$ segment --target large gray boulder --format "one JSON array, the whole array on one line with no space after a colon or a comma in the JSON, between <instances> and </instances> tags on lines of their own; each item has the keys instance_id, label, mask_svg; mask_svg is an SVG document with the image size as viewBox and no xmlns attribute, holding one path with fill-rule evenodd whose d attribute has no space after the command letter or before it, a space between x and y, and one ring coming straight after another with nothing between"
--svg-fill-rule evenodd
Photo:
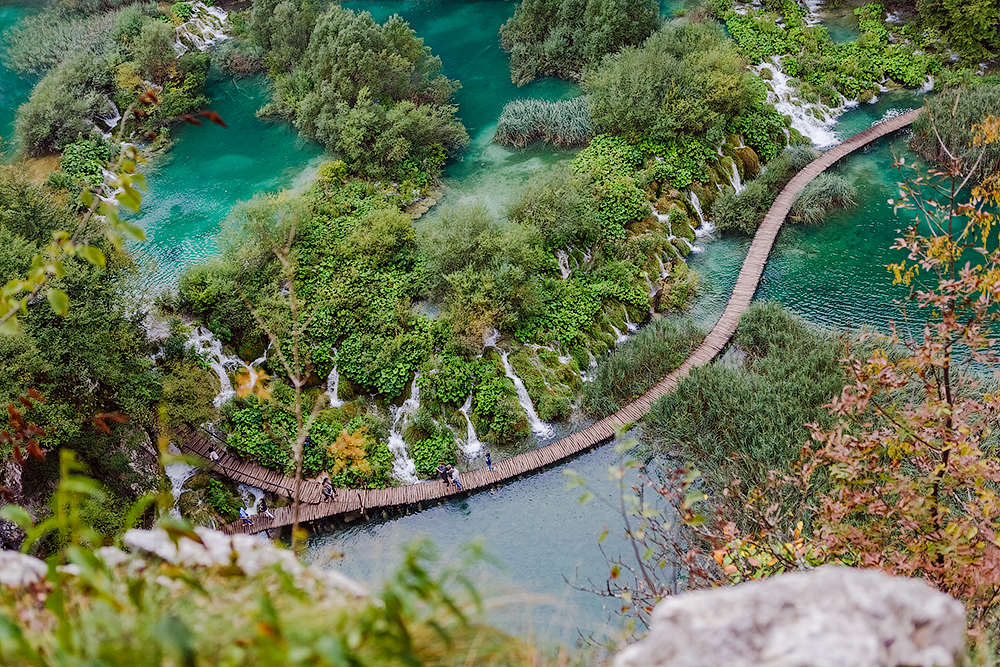
<instances>
[{"instance_id":1,"label":"large gray boulder","mask_svg":"<svg viewBox=\"0 0 1000 667\"><path fill-rule=\"evenodd\" d=\"M829 566L810 571L791 573L741 585L694 592L665 599L655 607L648 636L618 653L613 667L892 667L906 666L950 667L965 646L965 614L963 604L918 580L892 577L878 571Z\"/></svg>"}]
</instances>

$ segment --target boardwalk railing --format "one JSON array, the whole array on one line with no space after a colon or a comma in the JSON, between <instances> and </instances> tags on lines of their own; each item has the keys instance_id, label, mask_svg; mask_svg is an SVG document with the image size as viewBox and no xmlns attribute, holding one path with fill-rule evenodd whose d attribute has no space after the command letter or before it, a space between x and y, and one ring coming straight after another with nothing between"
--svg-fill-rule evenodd
<instances>
[{"instance_id":1,"label":"boardwalk railing","mask_svg":"<svg viewBox=\"0 0 1000 667\"><path fill-rule=\"evenodd\" d=\"M309 522L328 517L428 502L487 487L548 466L612 439L617 431L637 422L648 412L653 402L672 390L694 368L708 363L719 354L732 337L740 318L752 300L773 244L797 194L814 178L842 158L878 138L908 126L916 119L921 110L913 110L875 125L827 151L795 175L779 194L756 232L728 303L721 317L700 345L684 363L640 397L615 413L578 432L553 443L499 462L492 469L482 468L461 474L462 492L438 480L393 488L372 490L338 490L338 497L331 501L319 502L314 492L304 494L303 502L311 503L300 507L300 522ZM274 520L257 515L250 527L236 522L222 527L226 533L253 533L292 524L292 507L274 509ZM275 489L257 482L245 481L270 490ZM255 473L241 473L249 478Z\"/></svg>"}]
</instances>

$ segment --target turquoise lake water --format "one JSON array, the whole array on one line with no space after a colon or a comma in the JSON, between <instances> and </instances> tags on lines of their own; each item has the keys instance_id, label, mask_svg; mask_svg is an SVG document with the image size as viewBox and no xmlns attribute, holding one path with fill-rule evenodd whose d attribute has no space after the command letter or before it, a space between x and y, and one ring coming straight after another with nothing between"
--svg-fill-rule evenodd
<instances>
[{"instance_id":1,"label":"turquoise lake water","mask_svg":"<svg viewBox=\"0 0 1000 667\"><path fill-rule=\"evenodd\" d=\"M451 561L462 543L481 538L506 569L478 571L479 581L498 603L513 592L508 604L490 612L505 625L555 640L572 641L577 629L600 632L605 626L605 600L567 587L563 577L603 581L607 571L596 538L606 524L614 531L604 545L612 555L622 550L618 513L597 502L579 506L580 489L566 490L563 470L573 467L596 484L601 497L614 498L614 487L606 479L608 466L616 462L613 448L604 447L565 464L488 492L409 514L345 528L330 526L311 535L308 557L375 585L400 561L400 545L417 536L428 535ZM233 83L213 73L207 91L229 128L179 126L172 149L146 166L150 187L139 220L150 239L136 250L147 273L144 285L152 291L171 286L183 267L216 253L213 237L231 206L258 191L275 191L305 183L322 158L322 147L301 139L287 124L259 122L253 114L267 99L266 83L262 79ZM818 228L786 227L778 238L757 297L775 299L814 322L842 328L868 324L884 326L897 313L894 300L903 296L883 267L897 258L888 248L900 224L885 201L893 195L892 150L905 151L905 137L885 138L835 168L855 181L862 193L858 208L834 214ZM565 98L579 94L574 84L545 79L519 89L510 83L507 56L498 47L497 29L514 11L514 3L497 0L478 1L410 0L403 2L347 2L344 6L371 11L377 21L399 12L443 61L445 75L463 82L456 100L473 142L467 152L446 170L444 205L478 198L498 212L530 175L572 157L572 152L541 148L515 153L490 144L495 121L505 103L517 97ZM748 238L699 239L703 251L691 256L690 263L702 276L702 292L690 314L709 327L723 308L749 244ZM920 104L918 97L904 92L849 111L837 126L846 138L895 109L910 109ZM9 136L15 105L27 98L31 83L0 67L0 136ZM0 28L22 16L26 5L0 4ZM680 4L665 5L669 13Z\"/></svg>"}]
</instances>

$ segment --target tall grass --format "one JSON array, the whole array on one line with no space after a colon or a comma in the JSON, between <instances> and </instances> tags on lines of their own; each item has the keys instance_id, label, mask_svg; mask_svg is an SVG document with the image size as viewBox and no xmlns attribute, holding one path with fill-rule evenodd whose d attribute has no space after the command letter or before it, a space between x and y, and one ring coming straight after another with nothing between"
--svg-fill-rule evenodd
<instances>
[{"instance_id":1,"label":"tall grass","mask_svg":"<svg viewBox=\"0 0 1000 667\"><path fill-rule=\"evenodd\" d=\"M780 191L794 175L818 156L818 152L810 146L800 146L789 147L768 163L757 179L752 181L738 194L728 193L716 199L711 212L711 218L718 229L726 231L736 231L751 235L755 232Z\"/></svg>"},{"instance_id":2,"label":"tall grass","mask_svg":"<svg viewBox=\"0 0 1000 667\"><path fill-rule=\"evenodd\" d=\"M816 177L796 196L789 214L788 219L794 223L817 224L823 220L829 212L835 208L849 208L856 204L858 193L857 188L843 176L825 173Z\"/></svg>"},{"instance_id":3,"label":"tall grass","mask_svg":"<svg viewBox=\"0 0 1000 667\"><path fill-rule=\"evenodd\" d=\"M949 152L965 162L967 167L971 167L981 149L973 145L973 127L988 116L1000 116L1000 83L952 89L928 98L926 108L912 125L913 133L911 148L939 164L947 164ZM993 144L987 147L982 161L977 169L977 178L982 178L1000 169L1000 145ZM940 145L938 135L944 143L948 152ZM934 128L930 125L933 117Z\"/></svg>"},{"instance_id":4,"label":"tall grass","mask_svg":"<svg viewBox=\"0 0 1000 667\"><path fill-rule=\"evenodd\" d=\"M585 385L585 405L591 413L603 417L613 413L649 389L670 372L679 367L702 341L705 334L689 320L658 319L646 326L633 338L611 352L599 362L594 380Z\"/></svg>"},{"instance_id":5,"label":"tall grass","mask_svg":"<svg viewBox=\"0 0 1000 667\"><path fill-rule=\"evenodd\" d=\"M570 100L550 101L533 99L521 100L514 100L506 104L498 120L498 127L493 141L504 146L522 148L539 140L563 147L586 145L594 133L587 97L579 97Z\"/></svg>"},{"instance_id":6,"label":"tall grass","mask_svg":"<svg viewBox=\"0 0 1000 667\"><path fill-rule=\"evenodd\" d=\"M711 487L720 490L736 479L743 481L743 491L764 485L770 470L785 471L797 460L803 444L810 440L806 424L812 421L828 427L832 420L823 406L841 391L849 376L839 361L846 353L846 342L835 334L812 326L773 303L752 304L741 319L733 340L746 355L742 368L718 363L694 369L678 386L676 390L654 403L645 422L645 434L652 439L653 449L700 470Z\"/></svg>"}]
</instances>

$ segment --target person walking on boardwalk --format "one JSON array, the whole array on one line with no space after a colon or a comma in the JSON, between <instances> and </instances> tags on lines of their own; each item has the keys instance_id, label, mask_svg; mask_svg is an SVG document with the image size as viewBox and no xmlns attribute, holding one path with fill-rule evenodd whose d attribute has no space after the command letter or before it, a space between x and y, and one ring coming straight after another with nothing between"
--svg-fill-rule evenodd
<instances>
[{"instance_id":1,"label":"person walking on boardwalk","mask_svg":"<svg viewBox=\"0 0 1000 667\"><path fill-rule=\"evenodd\" d=\"M442 480L446 485L446 486L450 484L448 469L442 460L436 468L437 471L440 475Z\"/></svg>"},{"instance_id":2,"label":"person walking on boardwalk","mask_svg":"<svg viewBox=\"0 0 1000 667\"><path fill-rule=\"evenodd\" d=\"M218 465L220 461L220 457L218 453L214 447L210 449L208 456L213 465Z\"/></svg>"},{"instance_id":3,"label":"person walking on boardwalk","mask_svg":"<svg viewBox=\"0 0 1000 667\"><path fill-rule=\"evenodd\" d=\"M493 471L493 467L490 453L486 451L485 457L485 461L487 465L489 470Z\"/></svg>"},{"instance_id":4,"label":"person walking on boardwalk","mask_svg":"<svg viewBox=\"0 0 1000 667\"><path fill-rule=\"evenodd\" d=\"M249 515L244 507L240 507L239 512L243 527L251 527L253 524L253 520Z\"/></svg>"},{"instance_id":5,"label":"person walking on boardwalk","mask_svg":"<svg viewBox=\"0 0 1000 667\"><path fill-rule=\"evenodd\" d=\"M325 500L331 501L337 497L338 493L334 487L331 480L330 480L329 476L325 476L323 482L323 495Z\"/></svg>"},{"instance_id":6,"label":"person walking on boardwalk","mask_svg":"<svg viewBox=\"0 0 1000 667\"><path fill-rule=\"evenodd\" d=\"M270 510L266 502L266 498L262 498L260 502L259 508L259 512L264 516L274 521L275 516Z\"/></svg>"},{"instance_id":7,"label":"person walking on boardwalk","mask_svg":"<svg viewBox=\"0 0 1000 667\"><path fill-rule=\"evenodd\" d=\"M461 485L459 471L455 468L451 468L451 479L454 483L459 491L463 490Z\"/></svg>"}]
</instances>

